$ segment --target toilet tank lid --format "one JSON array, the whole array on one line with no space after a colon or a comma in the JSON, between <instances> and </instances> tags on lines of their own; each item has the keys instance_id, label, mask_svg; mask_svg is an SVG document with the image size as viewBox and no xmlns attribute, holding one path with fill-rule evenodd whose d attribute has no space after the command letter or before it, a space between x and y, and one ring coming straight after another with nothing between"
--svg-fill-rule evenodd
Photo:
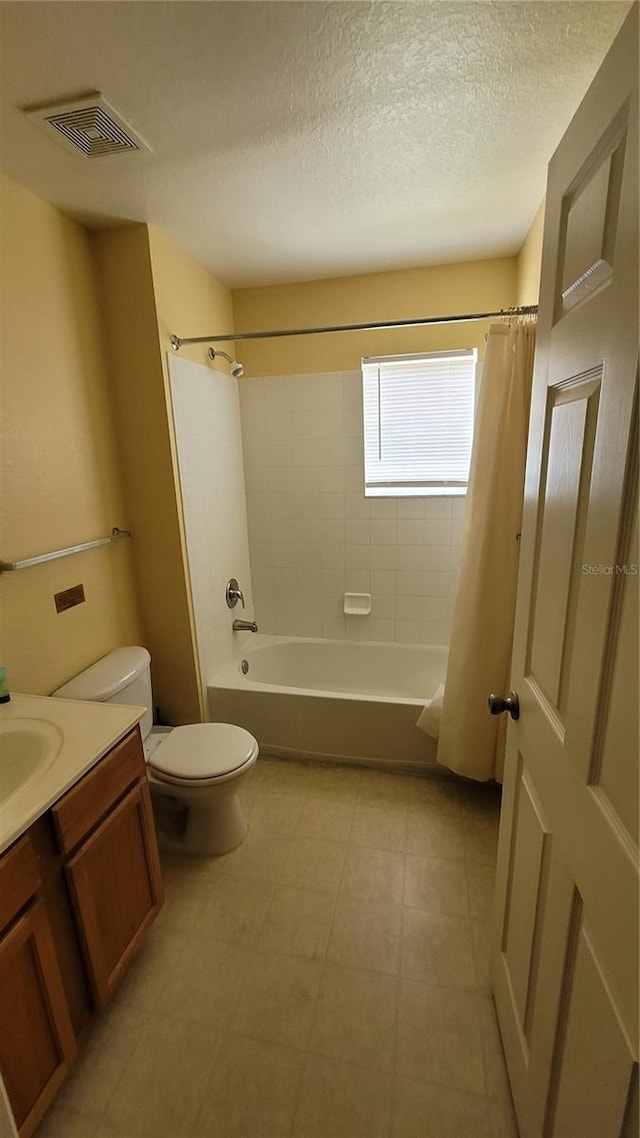
<instances>
[{"instance_id":1,"label":"toilet tank lid","mask_svg":"<svg viewBox=\"0 0 640 1138\"><path fill-rule=\"evenodd\" d=\"M53 692L54 696L67 699L105 701L116 695L144 672L150 663L150 653L144 648L137 645L115 649Z\"/></svg>"}]
</instances>

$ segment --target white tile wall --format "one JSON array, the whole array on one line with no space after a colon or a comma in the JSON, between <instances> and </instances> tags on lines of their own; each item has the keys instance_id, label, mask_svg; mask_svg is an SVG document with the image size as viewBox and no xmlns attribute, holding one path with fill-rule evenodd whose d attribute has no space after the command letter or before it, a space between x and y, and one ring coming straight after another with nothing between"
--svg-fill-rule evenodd
<instances>
[{"instance_id":1,"label":"white tile wall","mask_svg":"<svg viewBox=\"0 0 640 1138\"><path fill-rule=\"evenodd\" d=\"M261 631L289 635L444 644L448 642L452 598L456 584L464 498L364 498L361 375L357 372L241 379L240 392L250 548L256 615ZM344 590L373 593L372 613L367 617L343 616Z\"/></svg>"},{"instance_id":2,"label":"white tile wall","mask_svg":"<svg viewBox=\"0 0 640 1138\"><path fill-rule=\"evenodd\" d=\"M180 478L187 549L201 677L204 688L215 672L235 656L251 633L233 633L232 620L237 616L253 619L253 601L250 569L238 380L216 370L172 356L169 360L174 423ZM246 610L228 608L225 599L226 581L233 576L237 578L246 598Z\"/></svg>"}]
</instances>

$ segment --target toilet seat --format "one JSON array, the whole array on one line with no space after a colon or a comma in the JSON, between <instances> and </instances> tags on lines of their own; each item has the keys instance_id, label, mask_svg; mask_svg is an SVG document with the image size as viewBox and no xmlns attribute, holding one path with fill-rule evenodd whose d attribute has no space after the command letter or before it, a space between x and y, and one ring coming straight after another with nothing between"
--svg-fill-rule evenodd
<instances>
[{"instance_id":1,"label":"toilet seat","mask_svg":"<svg viewBox=\"0 0 640 1138\"><path fill-rule=\"evenodd\" d=\"M203 787L224 781L240 774L243 769L253 764L258 754L258 743L249 732L235 725L223 723L206 723L175 727L155 748L148 761L150 771L161 781L174 784Z\"/></svg>"}]
</instances>

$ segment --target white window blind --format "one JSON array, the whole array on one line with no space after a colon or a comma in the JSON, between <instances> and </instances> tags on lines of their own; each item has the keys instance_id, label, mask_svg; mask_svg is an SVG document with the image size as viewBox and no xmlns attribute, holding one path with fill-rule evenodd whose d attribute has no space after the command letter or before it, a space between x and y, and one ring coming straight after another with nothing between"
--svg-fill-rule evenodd
<instances>
[{"instance_id":1,"label":"white window blind","mask_svg":"<svg viewBox=\"0 0 640 1138\"><path fill-rule=\"evenodd\" d=\"M364 428L365 496L461 495L466 493L470 462L474 413L476 349L418 356L387 357L362 360Z\"/></svg>"}]
</instances>

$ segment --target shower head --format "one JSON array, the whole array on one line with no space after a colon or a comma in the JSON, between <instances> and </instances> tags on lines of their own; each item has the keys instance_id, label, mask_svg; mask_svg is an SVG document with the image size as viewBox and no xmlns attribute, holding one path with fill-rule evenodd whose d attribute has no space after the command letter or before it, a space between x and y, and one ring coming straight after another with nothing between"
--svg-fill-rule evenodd
<instances>
[{"instance_id":1,"label":"shower head","mask_svg":"<svg viewBox=\"0 0 640 1138\"><path fill-rule=\"evenodd\" d=\"M210 360L214 361L218 357L222 357L229 363L232 375L236 378L242 377L244 370L243 365L233 359L226 353L224 351L216 350L209 348L208 355Z\"/></svg>"}]
</instances>

